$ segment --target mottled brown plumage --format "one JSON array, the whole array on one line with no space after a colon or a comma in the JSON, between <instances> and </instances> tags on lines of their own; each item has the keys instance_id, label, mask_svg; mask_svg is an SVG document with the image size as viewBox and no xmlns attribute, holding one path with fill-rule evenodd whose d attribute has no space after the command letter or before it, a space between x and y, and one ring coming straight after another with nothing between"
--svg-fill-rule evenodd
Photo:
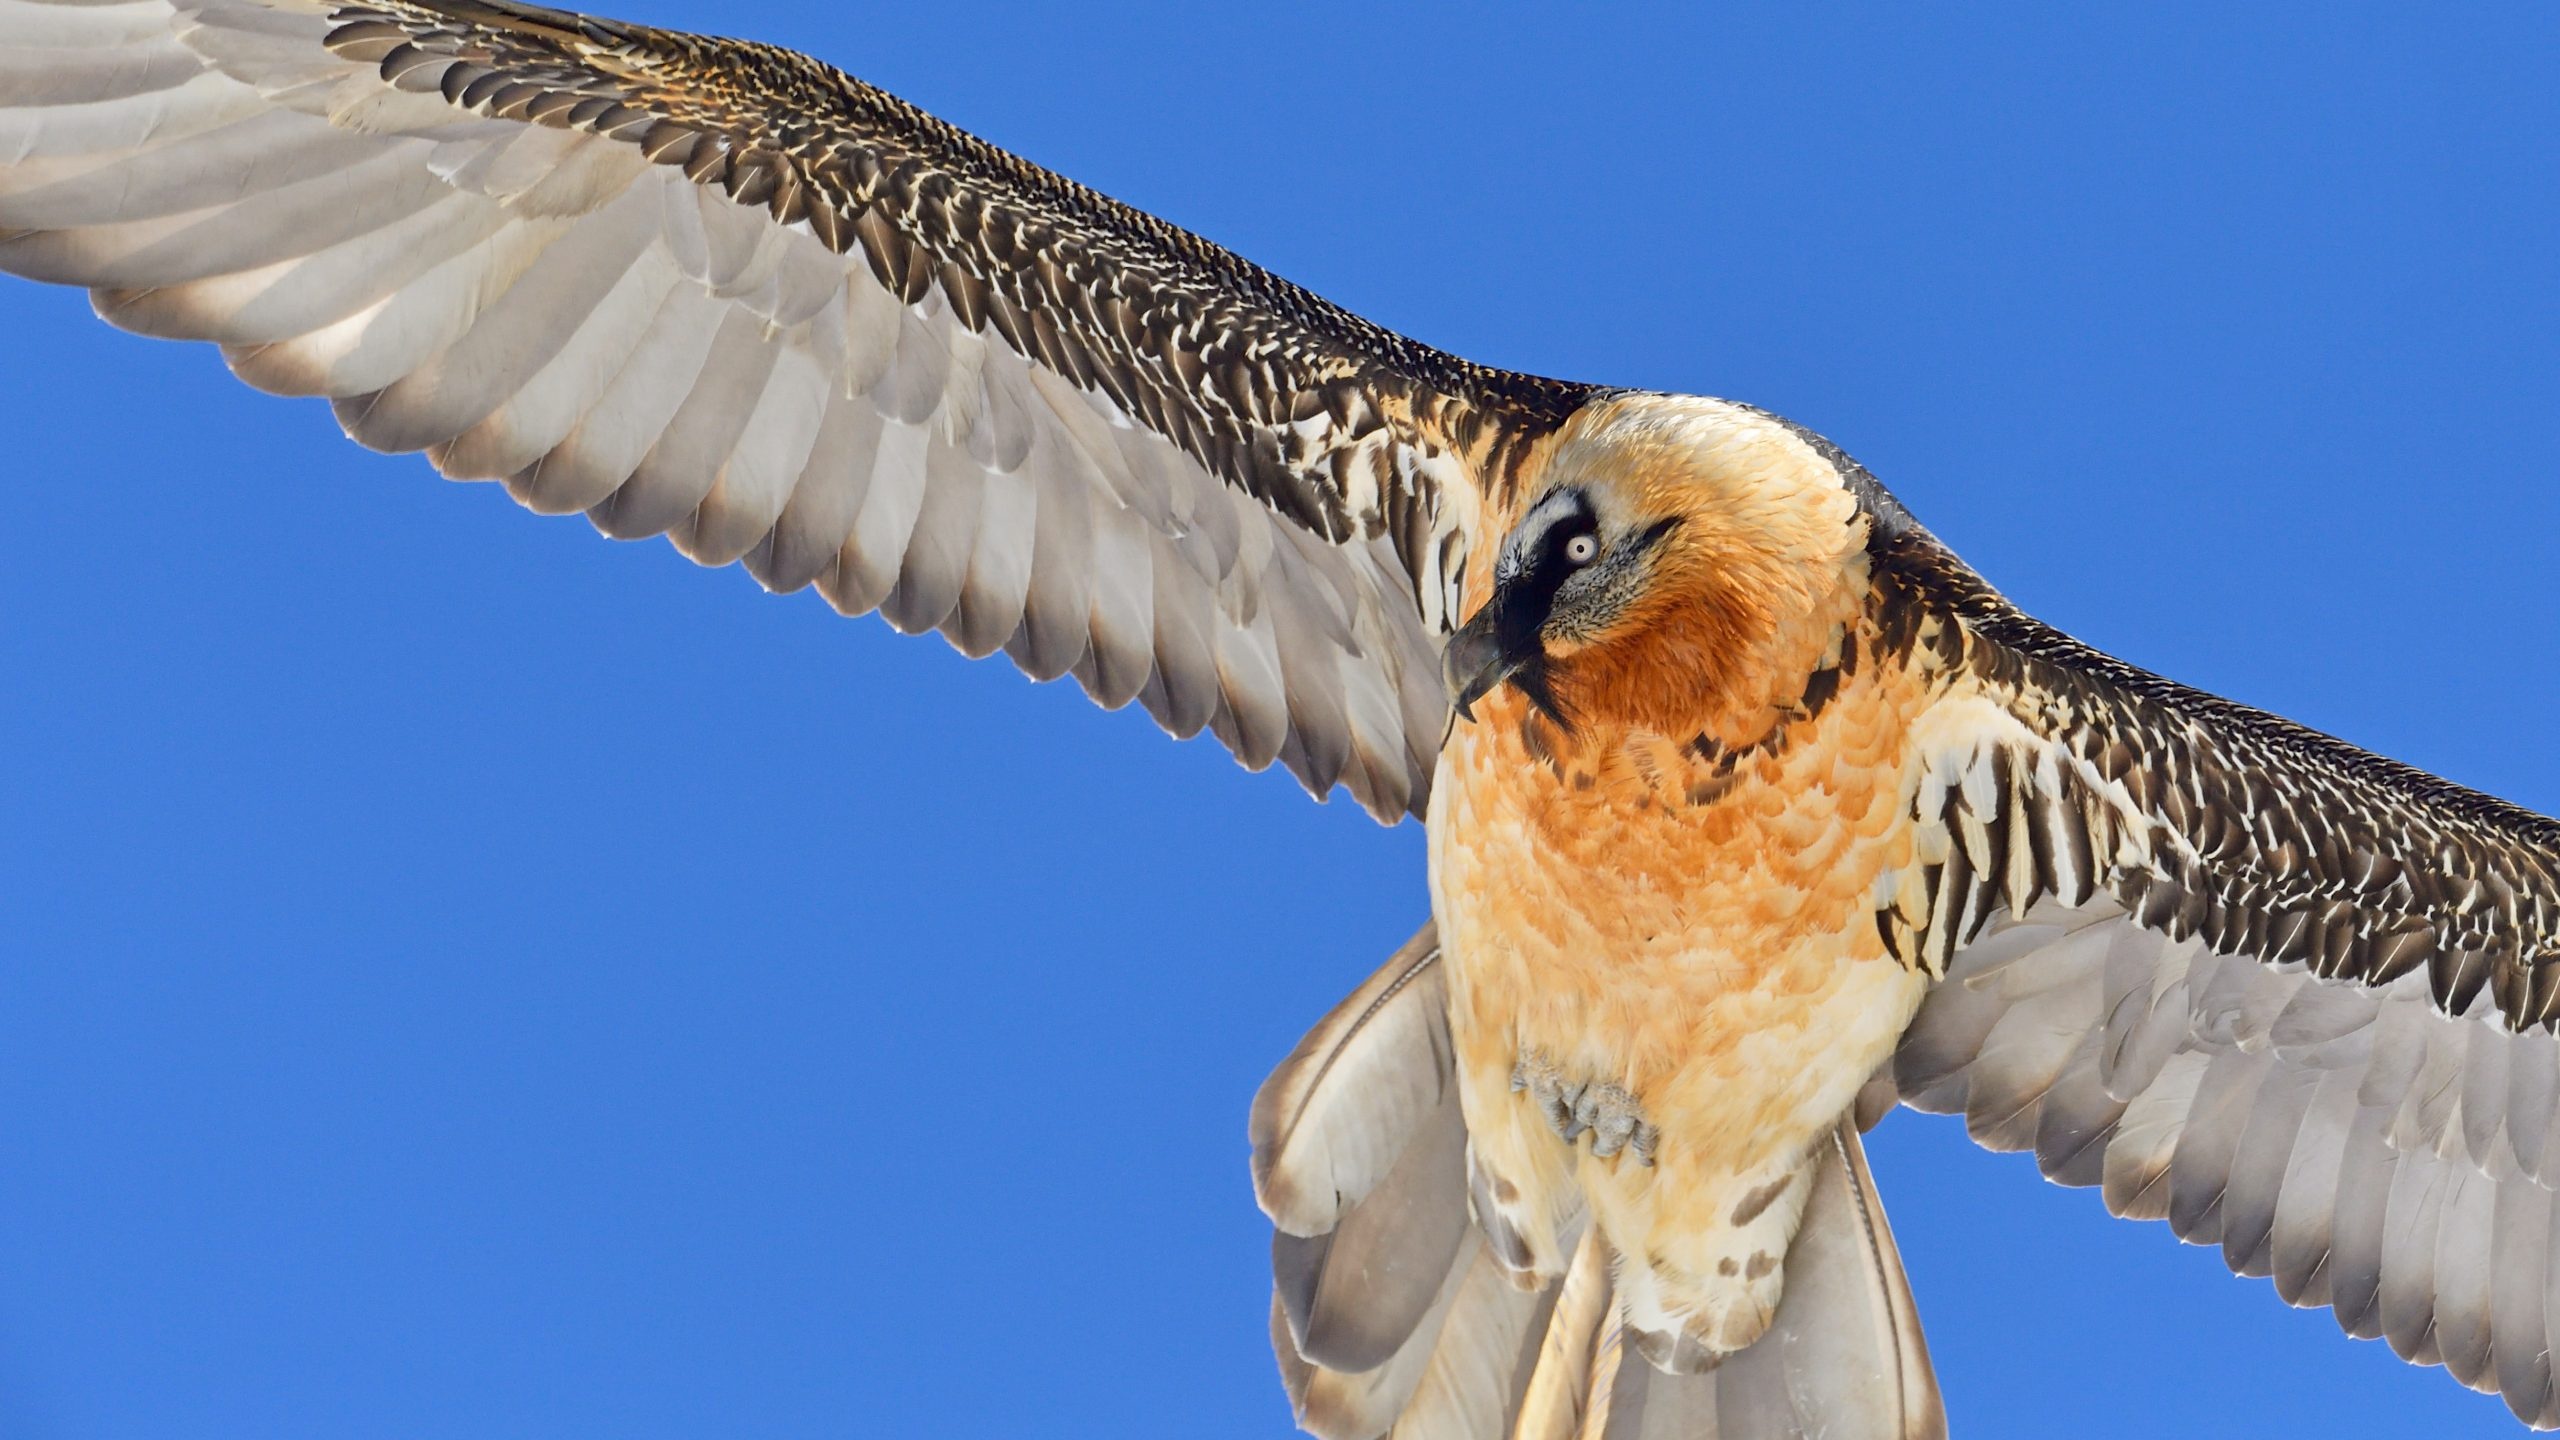
<instances>
[{"instance_id":1,"label":"mottled brown plumage","mask_svg":"<svg viewBox=\"0 0 2560 1440\"><path fill-rule=\"evenodd\" d=\"M505 3L383 3L338 7L326 42L337 55L373 64L397 88L438 93L463 110L612 138L785 224L802 223L835 252L859 252L883 287L910 305L938 291L970 330L991 329L1022 354L1103 393L1215 472L1328 540L1386 533L1420 576L1439 498L1400 450L1455 454L1472 474L1512 474L1531 442L1571 414L1592 388L1485 369L1381 329L1189 233L1016 158L829 66L787 50Z\"/></svg>"},{"instance_id":2,"label":"mottled brown plumage","mask_svg":"<svg viewBox=\"0 0 2560 1440\"><path fill-rule=\"evenodd\" d=\"M1253 1110L1254 1183L1275 1225L1273 1340L1298 1418L1323 1436L1930 1436L1944 1426L1911 1298L1856 1133L1887 1102L1964 1112L1976 1136L2175 1231L2547 1426L2560 1422L2547 1341L2560 1322L2560 825L2102 656L2018 613L1822 438L1747 406L1546 381L1478 367L1374 327L1188 233L1015 159L834 69L790 52L488 0L0 0L0 270L89 288L103 317L141 333L214 342L249 384L328 400L350 435L623 537L665 534L685 553L1081 685L1390 817L1428 814L1434 922L1282 1064Z\"/></svg>"},{"instance_id":3,"label":"mottled brown plumage","mask_svg":"<svg viewBox=\"0 0 2560 1440\"><path fill-rule=\"evenodd\" d=\"M2186 688L2110 658L2022 615L1924 534L1908 530L1879 547L1880 566L1904 592L1895 624L1911 626L1916 649L1933 614L1954 620L1924 637L1930 659L1947 680L2000 698L2029 730L2058 744L2078 769L2029 803L2059 807L2051 825L2027 828L2027 838L2062 830L2066 851L2088 851L2096 870L2086 878L2173 939L2201 933L2215 948L2308 967L2315 974L2379 986L2423 970L2439 1009L2463 1014L2483 992L2506 1025L2549 1031L2560 1016L2560 823L2339 742L2280 718ZM1989 847L1955 851L1924 912L1968 912L1947 930L1966 934L1991 908L1966 896L2006 870L2006 825L1984 828ZM2012 912L2062 891L2063 881L2044 868L2004 895ZM1950 803L1979 823L2002 819L2003 805L1978 815L1959 793ZM1919 957L1943 969L1944 951ZM2117 803L2092 805L2101 790Z\"/></svg>"}]
</instances>

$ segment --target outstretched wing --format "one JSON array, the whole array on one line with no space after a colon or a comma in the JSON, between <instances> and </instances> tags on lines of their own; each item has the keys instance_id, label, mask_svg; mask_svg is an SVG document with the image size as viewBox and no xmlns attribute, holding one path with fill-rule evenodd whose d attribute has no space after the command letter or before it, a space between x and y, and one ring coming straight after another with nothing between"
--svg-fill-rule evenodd
<instances>
[{"instance_id":1,"label":"outstretched wing","mask_svg":"<svg viewBox=\"0 0 2560 1440\"><path fill-rule=\"evenodd\" d=\"M1583 396L1582 388L1483 370L1380 330L1188 234L1027 164L799 54L488 0L328 4L305 0L0 0L0 270L91 288L101 315L137 332L218 342L241 378L273 393L325 396L352 437L383 451L423 451L449 477L500 479L530 509L584 513L619 538L664 534L701 564L743 563L769 589L816 587L838 608L945 635L971 656L1002 649L1038 679L1071 673L1106 706L1137 700L1178 735L1210 728L1251 767L1281 760L1318 794L1341 782L1381 817L1421 808L1445 714L1436 658L1472 540L1480 486L1513 473Z\"/></svg>"},{"instance_id":2,"label":"outstretched wing","mask_svg":"<svg viewBox=\"0 0 2560 1440\"><path fill-rule=\"evenodd\" d=\"M2554 1191L2560 1184L2560 824L2112 660L2025 618L1916 529L1886 543L1887 637L1937 672L1946 688L1925 724L1932 761L1919 790L1920 868L1882 921L1899 953L1943 973L1894 1061L1901 1094L1920 1109L1964 1112L1974 1137L1997 1149L2033 1149L2049 1178L2102 1188L2116 1214L2167 1219L2184 1240L2219 1246L2235 1272L2272 1278L2289 1303L2333 1307L2343 1328L2503 1397L2518 1416L2542 1428L2560 1424L2549 1349L2560 1330Z\"/></svg>"}]
</instances>

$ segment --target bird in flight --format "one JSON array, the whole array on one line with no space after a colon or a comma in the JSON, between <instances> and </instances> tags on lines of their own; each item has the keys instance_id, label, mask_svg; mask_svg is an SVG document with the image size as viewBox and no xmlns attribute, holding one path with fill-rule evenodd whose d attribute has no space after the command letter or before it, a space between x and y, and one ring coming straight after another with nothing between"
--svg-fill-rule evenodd
<instances>
[{"instance_id":1,"label":"bird in flight","mask_svg":"<svg viewBox=\"0 0 2560 1440\"><path fill-rule=\"evenodd\" d=\"M2560 824L2108 658L2021 614L1822 437L1751 406L1490 371L1381 330L1188 234L999 151L801 55L490 0L0 0L0 270L85 288L114 325L211 343L257 388L327 399L350 436L626 538L665 534L689 557L866 612L1126 706L1429 832L1431 921L1283 1061L1252 1108L1254 1183L1275 1228L1272 1342L1300 1423L1323 1436L1931 1436L1945 1427L1919 1321L1858 1136L1892 1104L1964 1113L1974 1134L2179 1235L2552 1427L2553 1188L2560 1185Z\"/></svg>"}]
</instances>

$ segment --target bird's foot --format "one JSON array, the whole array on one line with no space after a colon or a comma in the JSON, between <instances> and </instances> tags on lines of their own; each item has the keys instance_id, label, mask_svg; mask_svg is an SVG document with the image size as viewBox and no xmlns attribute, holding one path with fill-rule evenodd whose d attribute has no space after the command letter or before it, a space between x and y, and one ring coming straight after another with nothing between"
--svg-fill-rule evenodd
<instances>
[{"instance_id":1,"label":"bird's foot","mask_svg":"<svg viewBox=\"0 0 2560 1440\"><path fill-rule=\"evenodd\" d=\"M1642 1105L1630 1091L1615 1082L1573 1081L1543 1055L1532 1053L1521 1056L1510 1080L1514 1093L1526 1093L1562 1140L1573 1146L1587 1132L1592 1138L1591 1154L1600 1159L1630 1151L1644 1166L1654 1164L1660 1130L1646 1118Z\"/></svg>"}]
</instances>

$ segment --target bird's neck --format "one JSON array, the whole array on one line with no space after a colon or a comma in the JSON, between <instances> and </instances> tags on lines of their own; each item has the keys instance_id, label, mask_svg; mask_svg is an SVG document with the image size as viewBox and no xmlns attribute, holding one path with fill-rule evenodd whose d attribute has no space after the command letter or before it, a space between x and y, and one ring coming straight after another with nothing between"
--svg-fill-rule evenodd
<instances>
[{"instance_id":1,"label":"bird's neck","mask_svg":"<svg viewBox=\"0 0 2560 1440\"><path fill-rule=\"evenodd\" d=\"M1717 578L1651 614L1632 632L1554 661L1549 668L1555 693L1573 728L1609 732L1643 731L1684 740L1699 736L1733 751L1763 743L1778 730L1805 718L1837 689L1844 660L1853 667L1861 633L1869 625L1870 591L1864 556L1822 558L1819 564L1730 565L1712 572Z\"/></svg>"}]
</instances>

